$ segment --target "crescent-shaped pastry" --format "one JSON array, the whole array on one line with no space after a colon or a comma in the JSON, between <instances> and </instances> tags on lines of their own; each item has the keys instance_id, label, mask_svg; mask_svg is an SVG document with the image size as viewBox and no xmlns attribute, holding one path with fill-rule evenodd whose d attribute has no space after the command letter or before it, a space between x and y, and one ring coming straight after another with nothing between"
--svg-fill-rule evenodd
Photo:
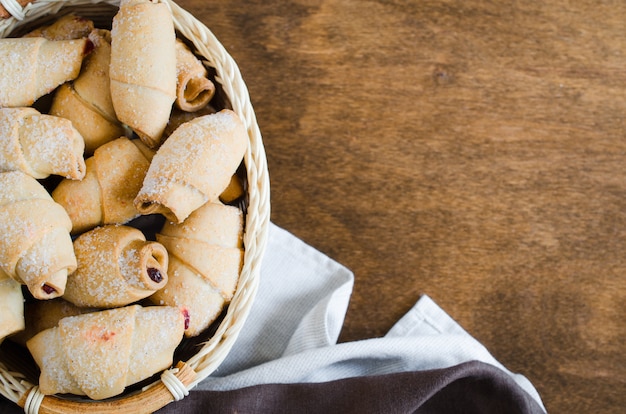
<instances>
[{"instance_id":1,"label":"crescent-shaped pastry","mask_svg":"<svg viewBox=\"0 0 626 414\"><path fill-rule=\"evenodd\" d=\"M212 81L208 78L208 71L202 63L180 39L176 39L177 81L175 105L180 109L187 112L195 112L205 107L210 101L215 93L215 86Z\"/></svg>"},{"instance_id":2,"label":"crescent-shaped pastry","mask_svg":"<svg viewBox=\"0 0 626 414\"><path fill-rule=\"evenodd\" d=\"M79 76L74 81L63 84L56 90L49 114L69 119L84 139L85 145L85 153L88 157L101 145L125 134L125 130L117 119L111 98L109 74L111 47L110 31L97 29L89 33L89 38L94 45L94 50L86 59Z\"/></svg>"},{"instance_id":3,"label":"crescent-shaped pastry","mask_svg":"<svg viewBox=\"0 0 626 414\"><path fill-rule=\"evenodd\" d=\"M49 299L63 295L68 274L76 270L76 259L70 235L71 222L63 207L56 203L42 185L33 178L20 171L0 173L0 272L27 286L32 295L38 299Z\"/></svg>"},{"instance_id":4,"label":"crescent-shaped pastry","mask_svg":"<svg viewBox=\"0 0 626 414\"><path fill-rule=\"evenodd\" d=\"M52 174L79 180L84 177L86 168L83 156L84 144L83 139L69 120L40 113L32 108L0 108L0 171L21 171L38 179L43 179Z\"/></svg>"},{"instance_id":5,"label":"crescent-shaped pastry","mask_svg":"<svg viewBox=\"0 0 626 414\"><path fill-rule=\"evenodd\" d=\"M21 288L21 284L4 274L0 271L0 344L4 338L16 332L24 330L25 326L24 309L24 299Z\"/></svg>"},{"instance_id":6,"label":"crescent-shaped pastry","mask_svg":"<svg viewBox=\"0 0 626 414\"><path fill-rule=\"evenodd\" d=\"M118 119L135 131L146 145L155 149L160 143L163 132L167 124L176 95L176 66L175 33L171 14L166 3L154 3L148 0L121 0L119 12L114 16L111 34L112 38L110 72L112 102Z\"/></svg>"},{"instance_id":7,"label":"crescent-shaped pastry","mask_svg":"<svg viewBox=\"0 0 626 414\"><path fill-rule=\"evenodd\" d=\"M93 44L87 39L66 40L52 41L39 36L30 38L4 38L0 39L0 94L0 107L13 107L30 106L40 97L49 93L63 83L76 78L79 74L83 59L91 50Z\"/></svg>"},{"instance_id":8,"label":"crescent-shaped pastry","mask_svg":"<svg viewBox=\"0 0 626 414\"><path fill-rule=\"evenodd\" d=\"M154 152L145 146L140 140L122 137L103 145L96 150L93 156L86 160L86 172L85 177L82 181L70 180L62 180L52 193L53 199L65 208L72 222L72 233L77 234L104 224L124 224L140 215L139 211L134 207L133 201L141 187Z\"/></svg>"},{"instance_id":9,"label":"crescent-shaped pastry","mask_svg":"<svg viewBox=\"0 0 626 414\"><path fill-rule=\"evenodd\" d=\"M229 183L233 175L240 164L246 149L248 141L245 127L236 113L230 110L223 110L217 113L196 118L181 125L164 143L157 152L150 166L140 191L134 201L135 207L143 214L159 213L165 215L169 220L180 223L195 210L207 202L216 200Z\"/></svg>"},{"instance_id":10,"label":"crescent-shaped pastry","mask_svg":"<svg viewBox=\"0 0 626 414\"><path fill-rule=\"evenodd\" d=\"M196 336L204 330L217 318L224 307L231 300L236 288L243 261L243 215L238 208L217 203L206 204L194 212L181 224L166 223L161 231L157 236L157 240L168 250L170 260L168 270L169 281L166 287L156 292L150 299L153 303L179 307L189 315L189 326L185 332L186 336Z\"/></svg>"},{"instance_id":11,"label":"crescent-shaped pastry","mask_svg":"<svg viewBox=\"0 0 626 414\"><path fill-rule=\"evenodd\" d=\"M149 296L167 284L168 251L159 243L148 241L140 230L127 226L109 225L81 234L74 242L74 249L77 260L77 270L69 276L63 298L79 307L99 307L104 308L124 306Z\"/></svg>"},{"instance_id":12,"label":"crescent-shaped pastry","mask_svg":"<svg viewBox=\"0 0 626 414\"><path fill-rule=\"evenodd\" d=\"M113 309L64 318L60 321L57 327L42 331L27 342L27 346L41 371L39 379L39 391L44 394L70 393L77 395L85 395L94 400L100 400L118 395L124 391L125 387L147 378L160 371L172 366L174 350L183 337L184 317L177 308L161 306L142 308L139 304L126 307Z\"/></svg>"}]
</instances>

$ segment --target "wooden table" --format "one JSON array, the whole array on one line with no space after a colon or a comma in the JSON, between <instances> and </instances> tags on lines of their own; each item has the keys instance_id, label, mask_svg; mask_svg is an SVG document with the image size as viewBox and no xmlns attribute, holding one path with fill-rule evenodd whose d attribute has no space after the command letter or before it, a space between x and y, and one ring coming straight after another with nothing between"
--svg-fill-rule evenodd
<instances>
[{"instance_id":1,"label":"wooden table","mask_svg":"<svg viewBox=\"0 0 626 414\"><path fill-rule=\"evenodd\" d=\"M354 290L340 341L382 336L424 293L430 296L506 366L527 376L540 391L549 413L621 413L626 405L626 140L626 1L568 1L488 2L476 0L416 1L401 2L330 0L316 2L181 0L180 4L209 26L236 60L248 86L264 138L271 177L274 222L354 271Z\"/></svg>"},{"instance_id":2,"label":"wooden table","mask_svg":"<svg viewBox=\"0 0 626 414\"><path fill-rule=\"evenodd\" d=\"M409 1L402 2L331 0L313 2L180 0L180 4L210 27L238 63L248 86L265 142L272 183L273 221L354 271L355 287L340 340L347 341L382 336L423 294L427 294L493 353L505 366L528 377L538 389L550 413L621 413L626 405L626 254L626 1L563 1L489 2L477 0Z\"/></svg>"}]
</instances>

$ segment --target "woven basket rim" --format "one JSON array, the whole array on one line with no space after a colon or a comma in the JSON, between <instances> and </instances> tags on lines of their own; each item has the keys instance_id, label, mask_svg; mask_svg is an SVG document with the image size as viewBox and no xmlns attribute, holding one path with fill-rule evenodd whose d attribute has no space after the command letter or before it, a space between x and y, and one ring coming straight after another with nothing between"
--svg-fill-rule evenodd
<instances>
[{"instance_id":1,"label":"woven basket rim","mask_svg":"<svg viewBox=\"0 0 626 414\"><path fill-rule=\"evenodd\" d=\"M201 346L189 360L184 362L196 372L195 380L186 388L191 389L217 369L229 353L243 326L255 298L259 282L261 264L267 242L270 217L270 184L264 145L247 89L236 63L212 32L202 23L172 0L150 0L166 4L171 12L177 33L193 44L198 54L206 60L208 65L215 69L215 81L219 83L230 104L232 110L238 114L247 130L249 139L249 144L244 156L248 185L248 198L244 234L244 260L237 289L227 309L226 315L211 338ZM118 7L120 0L37 0L23 7L24 19L19 21L15 16L0 21L0 38L8 36L17 29L42 16L58 14L65 7L86 7L103 4ZM0 393L8 399L16 403L25 396L34 385L26 382L23 373L8 370L0 360Z\"/></svg>"}]
</instances>

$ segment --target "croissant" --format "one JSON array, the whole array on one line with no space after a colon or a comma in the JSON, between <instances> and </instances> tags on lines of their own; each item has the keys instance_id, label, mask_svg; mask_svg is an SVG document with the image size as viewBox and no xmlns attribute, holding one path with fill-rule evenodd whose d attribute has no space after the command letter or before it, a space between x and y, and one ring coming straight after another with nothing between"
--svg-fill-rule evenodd
<instances>
[{"instance_id":1,"label":"croissant","mask_svg":"<svg viewBox=\"0 0 626 414\"><path fill-rule=\"evenodd\" d=\"M82 179L85 174L85 163L83 157L84 144L83 139L70 121L62 118L41 114L33 108L0 108L0 171L22 171L38 179L43 179L52 174L59 175L73 179Z\"/></svg>"},{"instance_id":2,"label":"croissant","mask_svg":"<svg viewBox=\"0 0 626 414\"><path fill-rule=\"evenodd\" d=\"M27 33L24 37L43 37L49 40L65 40L78 39L87 37L94 28L93 21L72 14L68 14L60 18L51 24L46 26L41 26Z\"/></svg>"},{"instance_id":3,"label":"croissant","mask_svg":"<svg viewBox=\"0 0 626 414\"><path fill-rule=\"evenodd\" d=\"M193 112L200 110L209 103L215 92L215 86L212 81L208 79L208 74L207 70L202 63L180 39L176 39L177 82L175 103L178 108L184 111Z\"/></svg>"},{"instance_id":4,"label":"croissant","mask_svg":"<svg viewBox=\"0 0 626 414\"><path fill-rule=\"evenodd\" d=\"M141 189L134 201L135 206L141 214L161 213L172 221L181 222L192 212L207 202L216 200L229 183L233 175L240 164L247 146L247 135L246 130L236 113L230 110L223 110L217 113L199 117L183 124L167 139L157 152L149 168Z\"/></svg>"},{"instance_id":5,"label":"croissant","mask_svg":"<svg viewBox=\"0 0 626 414\"><path fill-rule=\"evenodd\" d=\"M24 308L24 298L22 292L20 283L3 274L0 269L0 344L6 336L25 329Z\"/></svg>"},{"instance_id":6,"label":"croissant","mask_svg":"<svg viewBox=\"0 0 626 414\"><path fill-rule=\"evenodd\" d=\"M84 139L85 145L85 154L90 155L100 146L125 134L125 130L117 119L111 98L109 75L109 70L111 47L110 31L97 29L89 33L89 38L94 45L94 50L86 59L80 74L74 81L63 84L56 90L49 114L69 119Z\"/></svg>"},{"instance_id":7,"label":"croissant","mask_svg":"<svg viewBox=\"0 0 626 414\"><path fill-rule=\"evenodd\" d=\"M115 396L123 392L125 387L147 378L154 374L171 366L175 349L182 339L184 327L184 317L178 309L171 307L154 307L142 308L139 304L126 307L107 310L63 318L56 327L42 331L27 342L27 346L41 370L39 381L39 391L44 394L67 393L78 395L86 395L95 401Z\"/></svg>"},{"instance_id":8,"label":"croissant","mask_svg":"<svg viewBox=\"0 0 626 414\"><path fill-rule=\"evenodd\" d=\"M71 222L63 207L55 202L42 185L33 178L20 171L0 173L0 266L1 272L15 280L26 285L36 299L49 299L60 296L64 293L67 275L75 270L77 265L70 234Z\"/></svg>"},{"instance_id":9,"label":"croissant","mask_svg":"<svg viewBox=\"0 0 626 414\"><path fill-rule=\"evenodd\" d=\"M122 137L101 146L95 151L94 155L86 160L86 173L83 181L63 180L52 192L53 199L64 207L72 221L72 233L77 234L104 224L123 224L140 215L139 211L134 207L133 201L141 187L154 152L139 141Z\"/></svg>"},{"instance_id":10,"label":"croissant","mask_svg":"<svg viewBox=\"0 0 626 414\"><path fill-rule=\"evenodd\" d=\"M51 92L58 86L78 76L84 56L91 52L92 44L88 39L65 40L53 41L40 37L30 38L6 38L0 39L0 91L0 107L16 107L32 105L38 98Z\"/></svg>"},{"instance_id":11,"label":"croissant","mask_svg":"<svg viewBox=\"0 0 626 414\"><path fill-rule=\"evenodd\" d=\"M162 245L156 242L147 241L143 233L139 230L130 226L109 225L81 234L74 242L74 249L77 260L77 270L69 276L63 298L79 307L115 307L127 305L149 296L166 285L167 281L168 253Z\"/></svg>"},{"instance_id":12,"label":"croissant","mask_svg":"<svg viewBox=\"0 0 626 414\"><path fill-rule=\"evenodd\" d=\"M156 304L177 306L189 315L189 325L184 334L189 337L198 335L216 319L224 307L232 299L239 277L243 260L243 215L238 208L217 202L204 205L193 213L181 225L167 222L156 238L169 252L168 283L166 287L156 292L149 299Z\"/></svg>"},{"instance_id":13,"label":"croissant","mask_svg":"<svg viewBox=\"0 0 626 414\"><path fill-rule=\"evenodd\" d=\"M176 68L175 33L171 14L165 3L154 3L148 0L121 0L119 12L114 16L111 33L112 37L110 72L112 100L118 119L134 130L149 147L154 148L160 144L162 134L167 124L176 94Z\"/></svg>"}]
</instances>

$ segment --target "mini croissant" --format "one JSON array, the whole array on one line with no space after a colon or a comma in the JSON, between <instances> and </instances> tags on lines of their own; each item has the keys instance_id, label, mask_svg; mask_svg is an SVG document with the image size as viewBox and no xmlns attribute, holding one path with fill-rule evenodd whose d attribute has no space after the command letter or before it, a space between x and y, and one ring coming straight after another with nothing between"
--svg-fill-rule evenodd
<instances>
[{"instance_id":1,"label":"mini croissant","mask_svg":"<svg viewBox=\"0 0 626 414\"><path fill-rule=\"evenodd\" d=\"M208 72L202 63L180 39L176 39L176 63L177 75L176 98L175 103L178 108L184 111L191 112L195 112L205 107L210 101L215 93L215 86L212 81L208 78Z\"/></svg>"},{"instance_id":2,"label":"mini croissant","mask_svg":"<svg viewBox=\"0 0 626 414\"><path fill-rule=\"evenodd\" d=\"M39 37L30 38L7 38L0 39L0 99L0 107L18 107L32 105L38 98L51 92L60 85L77 77L80 71L83 59L91 50L92 44L88 39L64 40L54 41Z\"/></svg>"},{"instance_id":3,"label":"mini croissant","mask_svg":"<svg viewBox=\"0 0 626 414\"><path fill-rule=\"evenodd\" d=\"M177 306L189 314L189 326L185 332L185 336L196 336L209 326L219 315L225 305L229 303L236 289L243 260L243 215L237 207L229 206L217 203L208 203L192 213L182 224L167 222L156 238L169 252L168 285L150 297L152 303Z\"/></svg>"},{"instance_id":4,"label":"mini croissant","mask_svg":"<svg viewBox=\"0 0 626 414\"><path fill-rule=\"evenodd\" d=\"M118 11L113 20L112 31L110 74L112 102L118 119L136 132L145 144L154 149L160 144L162 135L168 121L176 95L176 69L175 32L172 17L167 5L163 3L155 3L148 0L122 0Z\"/></svg>"},{"instance_id":5,"label":"mini croissant","mask_svg":"<svg viewBox=\"0 0 626 414\"><path fill-rule=\"evenodd\" d=\"M102 145L96 150L93 156L86 160L86 172L85 177L82 181L70 180L62 180L52 193L53 199L64 207L72 220L73 227L72 232L76 234L89 230L99 225L110 224L123 224L140 215L139 211L134 207L133 201L141 187L154 152L145 146L140 140L122 137Z\"/></svg>"},{"instance_id":6,"label":"mini croissant","mask_svg":"<svg viewBox=\"0 0 626 414\"><path fill-rule=\"evenodd\" d=\"M201 116L183 124L175 130L158 150L150 166L140 191L134 201L136 208L143 214L161 213L172 221L180 223L195 210L207 202L218 200L219 196L228 186L243 158L248 142L246 129L237 114L230 110L223 110L217 113Z\"/></svg>"},{"instance_id":7,"label":"mini croissant","mask_svg":"<svg viewBox=\"0 0 626 414\"><path fill-rule=\"evenodd\" d=\"M67 279L67 275L75 270L77 265L70 234L71 222L63 207L55 202L43 186L33 178L19 171L0 173L0 272L27 286L32 295L38 299L49 299L63 295Z\"/></svg>"},{"instance_id":8,"label":"mini croissant","mask_svg":"<svg viewBox=\"0 0 626 414\"><path fill-rule=\"evenodd\" d=\"M74 248L77 259L77 270L69 276L63 299L81 307L117 307L133 303L150 295L167 284L168 253L162 245L156 242L148 241L140 230L129 226L109 225L81 234L74 242Z\"/></svg>"},{"instance_id":9,"label":"mini croissant","mask_svg":"<svg viewBox=\"0 0 626 414\"><path fill-rule=\"evenodd\" d=\"M171 366L175 349L183 338L184 318L179 309L162 306L142 308L139 304L125 307L63 318L56 327L42 331L27 342L27 346L41 370L39 381L39 391L46 395L60 393L71 393L77 395L86 395L95 401L115 396L123 392L126 386L133 384Z\"/></svg>"},{"instance_id":10,"label":"mini croissant","mask_svg":"<svg viewBox=\"0 0 626 414\"><path fill-rule=\"evenodd\" d=\"M69 120L53 116L42 114L32 108L0 108L0 171L22 171L38 179L43 179L52 174L63 176L72 179L80 180L84 177L86 168L83 156L84 144L83 139Z\"/></svg>"}]
</instances>

